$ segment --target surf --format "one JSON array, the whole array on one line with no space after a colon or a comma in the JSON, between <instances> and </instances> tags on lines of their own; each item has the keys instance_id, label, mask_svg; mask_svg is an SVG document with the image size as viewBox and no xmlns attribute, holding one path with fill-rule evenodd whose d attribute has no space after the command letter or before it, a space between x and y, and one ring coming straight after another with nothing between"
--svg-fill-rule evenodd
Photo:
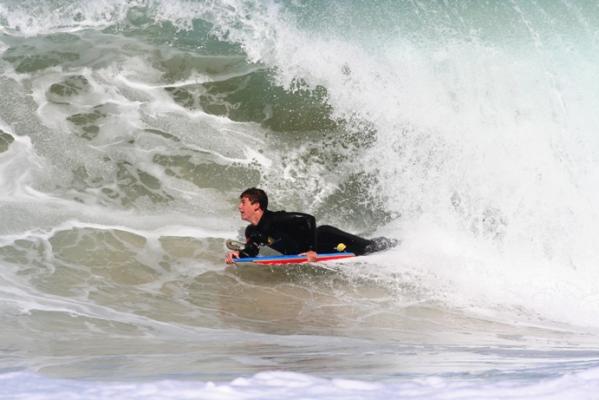
<instances>
[{"instance_id":1,"label":"surf","mask_svg":"<svg viewBox=\"0 0 599 400\"><path fill-rule=\"evenodd\" d=\"M597 357L596 185L597 149L596 43L592 27L599 14L586 2L535 3L529 2L453 4L418 2L251 2L230 0L220 2L108 1L92 4L76 1L0 2L0 300L2 311L3 372L0 378L14 386L27 381L61 390L71 386L58 378L71 378L77 388L105 389L97 380L127 380L161 389L164 379L214 381L233 389L248 385L264 394L277 375L254 375L265 370L293 371L306 384L324 388L343 380L333 395L343 393L349 378L369 380L384 393L392 384L421 385L423 398L431 380L457 395L456 383L487 393L501 380L509 387L539 387L573 381L594 386ZM401 239L401 246L385 252L344 261L342 273L242 275L224 271L224 240L239 237L244 225L235 211L240 191L258 185L269 192L273 210L304 211L352 233ZM179 383L174 386L202 393L212 389Z\"/></svg>"}]
</instances>

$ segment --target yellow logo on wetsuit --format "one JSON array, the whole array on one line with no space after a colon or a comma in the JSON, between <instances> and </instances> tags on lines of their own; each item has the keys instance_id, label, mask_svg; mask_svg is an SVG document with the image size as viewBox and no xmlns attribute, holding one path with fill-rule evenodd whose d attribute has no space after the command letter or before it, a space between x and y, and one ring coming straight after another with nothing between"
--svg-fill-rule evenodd
<instances>
[{"instance_id":1,"label":"yellow logo on wetsuit","mask_svg":"<svg viewBox=\"0 0 599 400\"><path fill-rule=\"evenodd\" d=\"M343 243L339 243L335 248L338 252L342 252L346 249L346 245Z\"/></svg>"}]
</instances>

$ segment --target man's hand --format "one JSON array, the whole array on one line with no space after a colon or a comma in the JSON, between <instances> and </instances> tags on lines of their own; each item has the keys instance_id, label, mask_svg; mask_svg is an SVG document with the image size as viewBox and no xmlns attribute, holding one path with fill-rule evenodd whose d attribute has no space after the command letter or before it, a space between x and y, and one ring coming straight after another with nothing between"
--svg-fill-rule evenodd
<instances>
[{"instance_id":1,"label":"man's hand","mask_svg":"<svg viewBox=\"0 0 599 400\"><path fill-rule=\"evenodd\" d=\"M231 251L226 254L225 261L227 264L231 264L233 263L233 259L239 258L239 251Z\"/></svg>"},{"instance_id":2,"label":"man's hand","mask_svg":"<svg viewBox=\"0 0 599 400\"><path fill-rule=\"evenodd\" d=\"M313 262L317 261L317 257L319 255L314 251L308 251L306 252L301 254L301 255L305 255L308 261L309 262Z\"/></svg>"}]
</instances>

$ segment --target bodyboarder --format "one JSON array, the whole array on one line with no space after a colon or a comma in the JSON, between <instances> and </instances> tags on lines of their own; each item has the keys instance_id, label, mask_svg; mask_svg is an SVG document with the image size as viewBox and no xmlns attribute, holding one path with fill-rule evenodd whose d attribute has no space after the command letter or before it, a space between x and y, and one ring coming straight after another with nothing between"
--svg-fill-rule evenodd
<instances>
[{"instance_id":1,"label":"bodyboarder","mask_svg":"<svg viewBox=\"0 0 599 400\"><path fill-rule=\"evenodd\" d=\"M330 225L316 226L315 219L312 215L298 212L272 211L268 209L268 196L263 190L256 188L250 188L241 193L238 208L242 219L250 223L245 230L245 246L239 250L233 250L227 253L225 259L225 263L233 263L235 258L244 257L255 257L259 252L260 246L267 246L280 253L286 255L305 254L309 262L316 261L318 253L328 253L336 251L345 251L352 252L357 255L362 255L386 249L397 245L397 240L382 237L371 239L366 239L343 231Z\"/></svg>"}]
</instances>

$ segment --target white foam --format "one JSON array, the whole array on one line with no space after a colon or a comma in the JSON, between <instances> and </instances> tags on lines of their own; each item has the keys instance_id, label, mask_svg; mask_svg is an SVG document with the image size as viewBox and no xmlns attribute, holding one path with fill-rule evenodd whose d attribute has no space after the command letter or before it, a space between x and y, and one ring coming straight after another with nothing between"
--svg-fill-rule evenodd
<instances>
[{"instance_id":1,"label":"white foam","mask_svg":"<svg viewBox=\"0 0 599 400\"><path fill-rule=\"evenodd\" d=\"M0 154L0 199L7 202L13 201L22 196L29 197L28 193L32 190L30 186L32 179L31 174L33 170L43 168L43 161L35 154L30 138L25 136L19 136L13 135L14 141L9 147L7 151Z\"/></svg>"},{"instance_id":2,"label":"white foam","mask_svg":"<svg viewBox=\"0 0 599 400\"><path fill-rule=\"evenodd\" d=\"M449 398L458 400L475 399L512 399L545 400L570 398L594 400L599 389L599 369L595 368L573 373L559 374L539 379L524 378L514 379L499 378L494 382L482 382L475 378L449 378L441 376L432 376L424 378L404 378L395 383L381 383L342 379L329 379L291 372L263 372L247 378L237 378L229 382L190 382L167 380L151 382L102 382L52 379L24 372L13 372L0 375L0 397L53 400L63 398L94 400L119 398L136 399L193 399L197 398L225 400L230 399L291 400L307 398L357 400L370 399L374 400L391 398L440 400Z\"/></svg>"},{"instance_id":3,"label":"white foam","mask_svg":"<svg viewBox=\"0 0 599 400\"><path fill-rule=\"evenodd\" d=\"M12 130L5 121L2 120L2 118L0 118L0 129L9 134L13 135Z\"/></svg>"},{"instance_id":4,"label":"white foam","mask_svg":"<svg viewBox=\"0 0 599 400\"><path fill-rule=\"evenodd\" d=\"M6 21L2 26L3 31L24 36L34 36L42 34L60 32L72 32L90 28L102 28L124 19L129 7L142 4L135 1L126 4L113 0L103 0L96 2L74 2L54 4L44 3L34 4L29 3L19 4L0 4L0 20Z\"/></svg>"}]
</instances>

